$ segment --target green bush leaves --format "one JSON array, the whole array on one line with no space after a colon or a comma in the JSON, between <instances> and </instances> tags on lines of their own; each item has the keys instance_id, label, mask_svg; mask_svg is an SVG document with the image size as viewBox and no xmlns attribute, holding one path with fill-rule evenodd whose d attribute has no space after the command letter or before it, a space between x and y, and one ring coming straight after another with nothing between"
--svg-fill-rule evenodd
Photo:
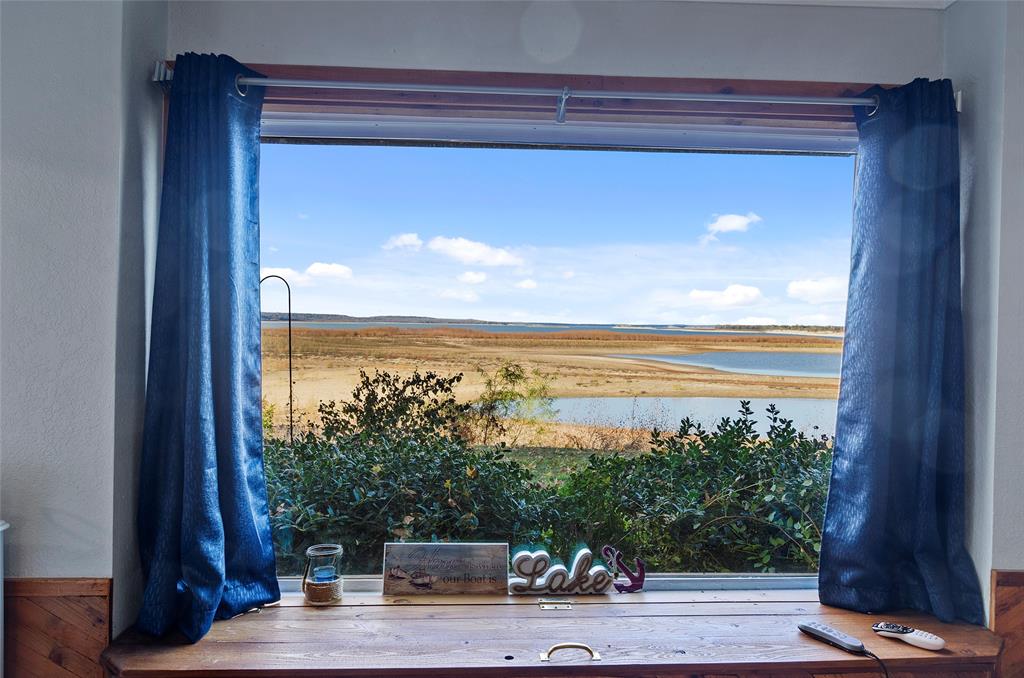
<instances>
[{"instance_id":1,"label":"green bush leaves","mask_svg":"<svg viewBox=\"0 0 1024 678\"><path fill-rule=\"evenodd\" d=\"M633 456L617 455L591 456L586 467L572 474L559 490L557 505L565 531L590 543L611 543L621 550L646 558L652 570L681 572L746 572L816 571L833 445L830 436L809 437L797 431L773 404L767 409L768 433L759 437L748 401L740 401L739 417L721 419L713 432L685 418L675 433L652 432L652 452Z\"/></svg>"},{"instance_id":2,"label":"green bush leaves","mask_svg":"<svg viewBox=\"0 0 1024 678\"><path fill-rule=\"evenodd\" d=\"M549 544L556 552L568 554L580 540L596 548L606 543L647 560L650 571L771 572L816 570L832 449L831 437L803 435L773 405L767 409L768 434L759 436L749 402L741 401L737 417L724 418L710 431L685 418L674 433L652 432L651 451L638 454L595 454L560 481L541 485L524 466L505 457L504 445L473 445L465 431L481 410L456 402L453 389L462 376L443 377L430 372L403 377L380 372L362 376L350 402L320 404L320 422L308 425L292 444L271 436L265 441L265 465L275 542L282 574L301 572L305 548L314 543L338 542L347 549L343 563L348 573L378 573L384 541L500 541Z\"/></svg>"}]
</instances>

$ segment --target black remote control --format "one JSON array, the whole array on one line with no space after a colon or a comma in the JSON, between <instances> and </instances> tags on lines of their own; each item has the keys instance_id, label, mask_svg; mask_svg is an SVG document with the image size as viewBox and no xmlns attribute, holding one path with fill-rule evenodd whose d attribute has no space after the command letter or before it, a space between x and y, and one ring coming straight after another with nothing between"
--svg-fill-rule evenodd
<instances>
[{"instance_id":1,"label":"black remote control","mask_svg":"<svg viewBox=\"0 0 1024 678\"><path fill-rule=\"evenodd\" d=\"M860 640L820 622L804 622L798 624L798 628L806 634L818 640L853 654L862 655L866 653L866 648Z\"/></svg>"}]
</instances>

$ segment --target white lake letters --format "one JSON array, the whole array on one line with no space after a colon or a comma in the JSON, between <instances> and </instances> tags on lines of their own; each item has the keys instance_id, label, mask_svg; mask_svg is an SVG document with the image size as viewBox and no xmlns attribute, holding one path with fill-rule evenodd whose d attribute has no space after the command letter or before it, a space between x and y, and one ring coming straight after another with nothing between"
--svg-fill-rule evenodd
<instances>
[{"instance_id":1,"label":"white lake letters","mask_svg":"<svg viewBox=\"0 0 1024 678\"><path fill-rule=\"evenodd\" d=\"M593 563L593 555L589 548L583 547L574 554L570 569L559 563L553 563L550 554L544 549L534 550L522 549L513 554L511 565L512 575L509 579L509 593L517 594L605 594L612 588L614 577L605 566Z\"/></svg>"}]
</instances>

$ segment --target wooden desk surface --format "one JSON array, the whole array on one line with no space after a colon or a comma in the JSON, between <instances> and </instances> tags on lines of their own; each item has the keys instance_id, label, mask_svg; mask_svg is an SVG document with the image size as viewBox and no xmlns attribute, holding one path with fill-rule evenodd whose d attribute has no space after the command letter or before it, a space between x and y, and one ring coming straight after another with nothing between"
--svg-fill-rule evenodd
<instances>
[{"instance_id":1,"label":"wooden desk surface","mask_svg":"<svg viewBox=\"0 0 1024 678\"><path fill-rule=\"evenodd\" d=\"M347 594L343 605L325 608L303 607L300 595L288 595L281 605L216 623L206 638L192 646L177 638L155 641L129 631L104 653L104 663L114 676L462 676L635 676L796 677L881 676L877 665L872 659L854 656L809 639L795 628L800 620L819 620L859 638L888 665L891 677L986 678L993 676L1002 642L985 628L943 623L921 614L864 615L820 605L813 590L777 591L682 591L570 598L573 610L540 610L536 597L431 596L394 598L370 594ZM947 640L947 649L936 654L873 635L870 625L883 618L934 632ZM567 641L584 642L600 653L601 660L593 663L583 650L557 652L548 663L539 662L539 654L554 643Z\"/></svg>"}]
</instances>

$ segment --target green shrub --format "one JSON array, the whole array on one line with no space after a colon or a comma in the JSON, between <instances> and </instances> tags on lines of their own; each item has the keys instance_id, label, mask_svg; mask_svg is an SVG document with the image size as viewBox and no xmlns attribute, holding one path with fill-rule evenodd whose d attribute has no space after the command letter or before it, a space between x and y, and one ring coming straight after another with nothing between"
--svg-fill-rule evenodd
<instances>
[{"instance_id":1,"label":"green shrub","mask_svg":"<svg viewBox=\"0 0 1024 678\"><path fill-rule=\"evenodd\" d=\"M465 435L473 442L485 445L503 436L513 445L530 429L541 433L544 422L551 420L555 414L547 378L537 370L530 373L521 365L512 361L503 361L492 375L480 370L485 382L483 392L467 413L464 427Z\"/></svg>"},{"instance_id":2,"label":"green shrub","mask_svg":"<svg viewBox=\"0 0 1024 678\"><path fill-rule=\"evenodd\" d=\"M461 374L445 377L432 372L421 373L417 371L405 378L386 372L376 371L372 378L360 369L360 382L353 391L351 400L338 405L333 401L319 404L322 436L329 440L335 437L355 434L365 439L374 439L399 437L427 441L437 438L457 435L462 422L472 409L471 405L457 403L453 390L463 378Z\"/></svg>"},{"instance_id":3,"label":"green shrub","mask_svg":"<svg viewBox=\"0 0 1024 678\"><path fill-rule=\"evenodd\" d=\"M262 400L262 426L264 438L269 438L273 436L275 408L274 404L270 403L264 397Z\"/></svg>"},{"instance_id":4,"label":"green shrub","mask_svg":"<svg viewBox=\"0 0 1024 678\"><path fill-rule=\"evenodd\" d=\"M454 404L452 389L457 379L417 373L403 380L379 373L372 378L364 374L351 402L322 404L319 425L310 425L292 446L280 439L269 439L265 446L265 462L272 523L281 569L287 573L300 572L306 547L319 542L336 542L345 546L344 568L351 573L379 572L384 541L507 541L536 541L546 504L550 504L523 466L504 457L502 447L474 448L454 431L464 409Z\"/></svg>"},{"instance_id":5,"label":"green shrub","mask_svg":"<svg viewBox=\"0 0 1024 678\"><path fill-rule=\"evenodd\" d=\"M829 436L809 437L797 432L773 405L768 410L768 435L758 436L749 402L742 401L738 417L722 419L711 432L685 418L675 433L652 432L651 451L639 454L594 454L559 481L539 484L526 467L506 457L504 445L472 445L466 435L467 421L480 413L455 402L453 388L461 378L415 373L405 379L385 373L363 376L350 402L320 404L320 422L308 423L294 443L268 436L265 446L265 465L275 542L282 573L299 573L307 545L333 541L345 546L344 570L351 573L379 572L384 541L473 541L544 542L565 557L579 540L597 548L607 542L647 560L650 571L815 571L833 445Z\"/></svg>"},{"instance_id":6,"label":"green shrub","mask_svg":"<svg viewBox=\"0 0 1024 678\"><path fill-rule=\"evenodd\" d=\"M809 437L795 430L774 405L768 408L768 435L758 436L749 403L742 400L738 418L723 418L712 432L685 418L673 435L652 432L652 452L628 457L617 454L590 457L587 466L571 474L558 490L556 509L565 528L558 549L568 549L578 538L593 544L613 543L626 552L642 555L654 569L665 571L761 571L816 571L831 460L832 441L829 436Z\"/></svg>"}]
</instances>

